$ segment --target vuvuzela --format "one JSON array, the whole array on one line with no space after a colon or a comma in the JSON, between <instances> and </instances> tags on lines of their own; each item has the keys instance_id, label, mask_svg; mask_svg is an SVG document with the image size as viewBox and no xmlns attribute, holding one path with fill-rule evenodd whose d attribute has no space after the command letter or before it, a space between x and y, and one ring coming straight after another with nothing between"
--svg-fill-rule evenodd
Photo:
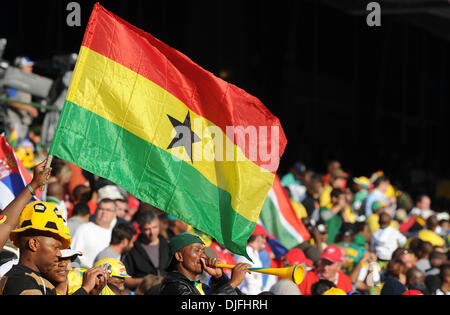
<instances>
[{"instance_id":1,"label":"vuvuzela","mask_svg":"<svg viewBox=\"0 0 450 315\"><path fill-rule=\"evenodd\" d=\"M298 264L290 267L280 268L259 268L249 267L248 270L254 272L278 276L282 278L287 279L292 281L298 285L303 281L305 275L305 271L302 265L298 265ZM232 269L236 266L234 265L218 264L217 267L220 268L225 268Z\"/></svg>"}]
</instances>

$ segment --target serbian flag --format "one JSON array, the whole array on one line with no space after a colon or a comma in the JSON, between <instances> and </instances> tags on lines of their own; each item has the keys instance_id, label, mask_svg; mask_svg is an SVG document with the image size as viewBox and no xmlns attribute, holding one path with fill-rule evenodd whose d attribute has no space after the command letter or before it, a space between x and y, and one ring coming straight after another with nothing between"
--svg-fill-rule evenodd
<instances>
[{"instance_id":1,"label":"serbian flag","mask_svg":"<svg viewBox=\"0 0 450 315\"><path fill-rule=\"evenodd\" d=\"M278 175L275 179L273 186L269 193L261 212L260 219L260 224L264 226L268 232L276 237L276 239L288 249L291 249L304 242L310 239L310 234L301 220L297 216L287 192L282 185Z\"/></svg>"},{"instance_id":2,"label":"serbian flag","mask_svg":"<svg viewBox=\"0 0 450 315\"><path fill-rule=\"evenodd\" d=\"M3 135L0 138L0 210L4 210L8 204L20 194L27 184L31 182L32 178L28 171L16 156L14 151L8 143ZM37 190L35 198L31 201L35 201L40 198L41 190Z\"/></svg>"},{"instance_id":3,"label":"serbian flag","mask_svg":"<svg viewBox=\"0 0 450 315\"><path fill-rule=\"evenodd\" d=\"M279 120L256 98L203 69L181 53L109 12L97 3L89 20L69 89L51 148L49 153L102 177L109 179L136 197L180 219L213 238L234 253L246 256L246 242L255 228L262 207L274 180L276 171L287 142Z\"/></svg>"}]
</instances>

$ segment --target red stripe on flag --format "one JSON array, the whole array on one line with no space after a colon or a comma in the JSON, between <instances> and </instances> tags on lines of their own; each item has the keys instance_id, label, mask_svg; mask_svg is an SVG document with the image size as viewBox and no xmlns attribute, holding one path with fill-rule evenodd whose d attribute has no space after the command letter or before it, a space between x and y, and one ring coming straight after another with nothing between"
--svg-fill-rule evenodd
<instances>
[{"instance_id":1,"label":"red stripe on flag","mask_svg":"<svg viewBox=\"0 0 450 315\"><path fill-rule=\"evenodd\" d=\"M152 81L176 97L195 113L209 120L222 129L225 134L227 126L234 127L263 127L278 126L279 140L276 144L279 158L283 155L287 142L286 137L278 119L255 97L235 86L226 82L200 67L186 56L155 38L151 35L137 28L108 11L97 3L94 8L85 35L82 45L118 63ZM261 159L260 152L271 152L271 131L269 127L267 135L241 149L245 155L258 165L266 168L267 158ZM258 152L256 161L249 153L249 147L256 147ZM232 142L238 144L235 136ZM268 170L275 173L273 169Z\"/></svg>"}]
</instances>

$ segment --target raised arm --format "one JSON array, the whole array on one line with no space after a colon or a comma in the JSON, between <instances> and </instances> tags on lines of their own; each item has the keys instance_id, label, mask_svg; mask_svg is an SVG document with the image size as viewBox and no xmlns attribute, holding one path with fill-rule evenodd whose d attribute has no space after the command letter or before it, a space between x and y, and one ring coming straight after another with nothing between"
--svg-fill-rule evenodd
<instances>
[{"instance_id":1,"label":"raised arm","mask_svg":"<svg viewBox=\"0 0 450 315\"><path fill-rule=\"evenodd\" d=\"M0 251L8 239L11 231L15 228L18 223L20 215L25 207L30 201L32 197L31 192L26 186L22 191L1 213L6 219L0 226ZM46 184L46 182L50 176L51 168L45 169L46 162L45 160L33 169L33 179L30 184L33 191L37 191L39 187Z\"/></svg>"}]
</instances>

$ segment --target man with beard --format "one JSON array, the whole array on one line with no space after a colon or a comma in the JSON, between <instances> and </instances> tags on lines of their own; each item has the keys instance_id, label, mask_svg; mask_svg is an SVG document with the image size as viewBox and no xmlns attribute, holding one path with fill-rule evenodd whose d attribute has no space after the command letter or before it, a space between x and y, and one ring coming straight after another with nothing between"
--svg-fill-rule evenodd
<instances>
[{"instance_id":1,"label":"man with beard","mask_svg":"<svg viewBox=\"0 0 450 315\"><path fill-rule=\"evenodd\" d=\"M94 265L98 261L105 258L112 258L120 260L121 256L126 254L133 248L134 244L134 237L137 232L131 224L127 223L119 223L112 229L111 240L109 246L100 252L96 257L94 261Z\"/></svg>"},{"instance_id":2,"label":"man with beard","mask_svg":"<svg viewBox=\"0 0 450 315\"><path fill-rule=\"evenodd\" d=\"M170 254L171 260L167 269L168 273L166 277L161 284L160 295L212 295L216 294L229 295L240 295L241 293L237 288L243 281L248 270L249 264L241 263L237 264L233 269L230 280L217 265L218 261L214 258L208 258L205 254L205 249L203 241L197 236L187 233L183 233L172 237L170 244ZM204 271L212 276L208 286L202 283L197 280Z\"/></svg>"}]
</instances>

